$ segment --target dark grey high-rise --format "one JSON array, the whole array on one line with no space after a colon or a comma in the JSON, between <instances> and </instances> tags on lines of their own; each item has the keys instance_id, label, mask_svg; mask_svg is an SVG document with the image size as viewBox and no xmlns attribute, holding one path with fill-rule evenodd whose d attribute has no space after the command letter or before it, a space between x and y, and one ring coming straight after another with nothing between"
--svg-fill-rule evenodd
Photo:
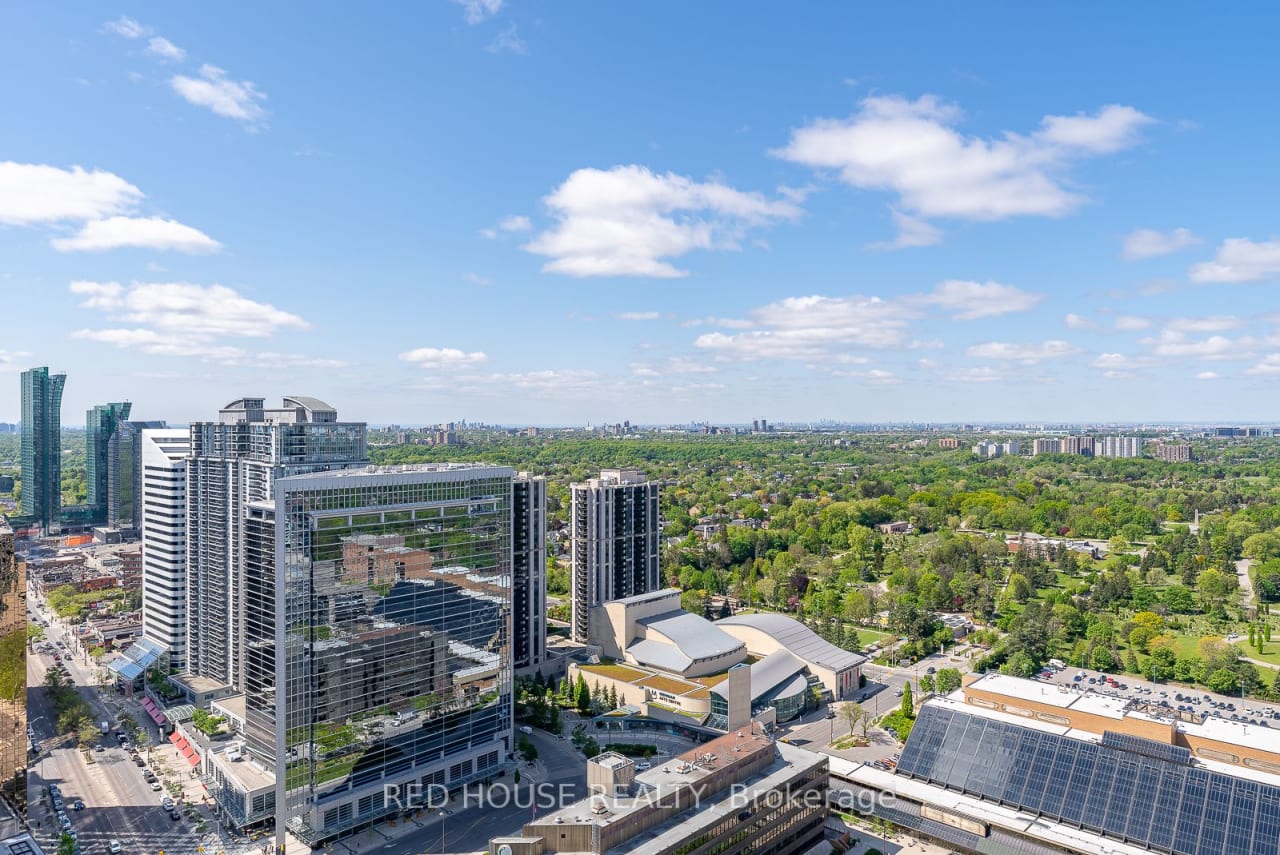
<instances>
[{"instance_id":1,"label":"dark grey high-rise","mask_svg":"<svg viewBox=\"0 0 1280 855\"><path fill-rule=\"evenodd\" d=\"M544 477L520 473L513 483L512 516L512 624L511 645L514 668L519 671L531 672L543 664L546 656L546 482Z\"/></svg>"},{"instance_id":2,"label":"dark grey high-rise","mask_svg":"<svg viewBox=\"0 0 1280 855\"><path fill-rule=\"evenodd\" d=\"M604 470L599 478L572 484L571 536L572 564L572 636L575 641L586 642L589 636L589 612L592 607L608 601L647 593L659 588L659 540L660 532L658 483L648 481L642 472L635 470Z\"/></svg>"},{"instance_id":3,"label":"dark grey high-rise","mask_svg":"<svg viewBox=\"0 0 1280 855\"><path fill-rule=\"evenodd\" d=\"M95 522L106 522L108 514L109 496L108 482L110 449L111 441L116 435L122 422L128 419L131 409L130 402L120 402L93 406L86 414L86 505L91 508Z\"/></svg>"},{"instance_id":4,"label":"dark grey high-rise","mask_svg":"<svg viewBox=\"0 0 1280 855\"><path fill-rule=\"evenodd\" d=\"M50 375L47 367L32 368L21 374L22 421L21 430L21 492L20 513L33 519L45 531L58 524L61 513L61 432L60 417L61 401L66 374Z\"/></svg>"}]
</instances>

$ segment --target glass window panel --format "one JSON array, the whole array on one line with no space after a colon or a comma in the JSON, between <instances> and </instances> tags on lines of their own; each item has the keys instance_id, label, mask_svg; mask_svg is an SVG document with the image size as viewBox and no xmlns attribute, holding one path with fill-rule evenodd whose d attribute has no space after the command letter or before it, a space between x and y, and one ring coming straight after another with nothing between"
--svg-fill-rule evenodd
<instances>
[{"instance_id":1,"label":"glass window panel","mask_svg":"<svg viewBox=\"0 0 1280 855\"><path fill-rule=\"evenodd\" d=\"M1226 851L1223 847L1227 818L1230 806L1233 781L1225 775L1211 774L1199 842L1198 852L1202 855L1220 855Z\"/></svg>"},{"instance_id":2,"label":"glass window panel","mask_svg":"<svg viewBox=\"0 0 1280 855\"><path fill-rule=\"evenodd\" d=\"M1194 855L1198 850L1199 833L1204 812L1209 774L1200 769L1192 769L1187 772L1185 784L1177 821L1177 831L1172 846L1174 851L1183 855Z\"/></svg>"},{"instance_id":3,"label":"glass window panel","mask_svg":"<svg viewBox=\"0 0 1280 855\"><path fill-rule=\"evenodd\" d=\"M1187 768L1166 766L1161 770L1159 796L1154 799L1155 805L1149 838L1150 846L1167 849L1171 847L1177 824L1181 811L1180 807L1185 784Z\"/></svg>"},{"instance_id":4,"label":"glass window panel","mask_svg":"<svg viewBox=\"0 0 1280 855\"><path fill-rule=\"evenodd\" d=\"M1103 825L1107 832L1117 837L1123 837L1127 827L1138 767L1137 757L1122 754L1118 759L1117 770L1111 795L1106 804Z\"/></svg>"},{"instance_id":5,"label":"glass window panel","mask_svg":"<svg viewBox=\"0 0 1280 855\"><path fill-rule=\"evenodd\" d=\"M1080 822L1087 827L1101 831L1104 827L1106 807L1109 800L1116 773L1116 768L1113 752L1102 751L1099 755L1092 783L1085 797L1084 808Z\"/></svg>"},{"instance_id":6,"label":"glass window panel","mask_svg":"<svg viewBox=\"0 0 1280 855\"><path fill-rule=\"evenodd\" d=\"M1157 802L1160 779L1160 770L1168 765L1151 761L1145 761L1141 763L1130 811L1130 818L1125 835L1132 839L1144 841L1149 839L1151 822Z\"/></svg>"},{"instance_id":7,"label":"glass window panel","mask_svg":"<svg viewBox=\"0 0 1280 855\"><path fill-rule=\"evenodd\" d=\"M1253 832L1257 812L1259 787L1256 783L1248 781L1236 781L1228 821L1225 851L1242 853L1255 851L1252 846Z\"/></svg>"},{"instance_id":8,"label":"glass window panel","mask_svg":"<svg viewBox=\"0 0 1280 855\"><path fill-rule=\"evenodd\" d=\"M1080 746L1062 809L1062 817L1070 822L1081 823L1085 805L1085 798L1090 789L1092 779L1097 768L1098 749L1097 745L1085 743Z\"/></svg>"}]
</instances>

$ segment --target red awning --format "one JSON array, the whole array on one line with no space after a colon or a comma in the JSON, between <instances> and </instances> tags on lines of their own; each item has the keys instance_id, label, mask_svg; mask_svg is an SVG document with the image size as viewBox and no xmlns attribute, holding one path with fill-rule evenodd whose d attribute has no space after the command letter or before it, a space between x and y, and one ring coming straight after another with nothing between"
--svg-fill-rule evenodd
<instances>
[{"instance_id":1,"label":"red awning","mask_svg":"<svg viewBox=\"0 0 1280 855\"><path fill-rule=\"evenodd\" d=\"M149 711L154 710L154 703L149 697L145 697L142 701L142 706Z\"/></svg>"},{"instance_id":2,"label":"red awning","mask_svg":"<svg viewBox=\"0 0 1280 855\"><path fill-rule=\"evenodd\" d=\"M170 742L176 745L182 740L181 735L176 731L170 734L169 739Z\"/></svg>"},{"instance_id":3,"label":"red awning","mask_svg":"<svg viewBox=\"0 0 1280 855\"><path fill-rule=\"evenodd\" d=\"M198 755L194 751L190 755L186 755L186 759L191 766L199 765L200 759Z\"/></svg>"},{"instance_id":4,"label":"red awning","mask_svg":"<svg viewBox=\"0 0 1280 855\"><path fill-rule=\"evenodd\" d=\"M150 711L150 716L156 724L164 724L164 717L159 713L154 710Z\"/></svg>"},{"instance_id":5,"label":"red awning","mask_svg":"<svg viewBox=\"0 0 1280 855\"><path fill-rule=\"evenodd\" d=\"M177 743L175 743L180 752L185 753L190 750L192 750L188 742L184 739L180 739Z\"/></svg>"},{"instance_id":6,"label":"red awning","mask_svg":"<svg viewBox=\"0 0 1280 855\"><path fill-rule=\"evenodd\" d=\"M189 759L192 755L196 753L188 744L181 752L184 757L185 758Z\"/></svg>"}]
</instances>

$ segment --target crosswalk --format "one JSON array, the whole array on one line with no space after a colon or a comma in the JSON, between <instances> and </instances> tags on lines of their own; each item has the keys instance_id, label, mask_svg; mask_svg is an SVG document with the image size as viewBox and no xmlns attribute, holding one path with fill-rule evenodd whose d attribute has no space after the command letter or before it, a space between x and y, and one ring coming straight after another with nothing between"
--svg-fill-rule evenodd
<instances>
[{"instance_id":1,"label":"crosswalk","mask_svg":"<svg viewBox=\"0 0 1280 855\"><path fill-rule=\"evenodd\" d=\"M79 851L85 855L106 855L109 841L114 839L120 842L123 855L157 855L162 852L166 855L241 855L249 851L258 852L258 847L222 843L213 835L197 835L189 830L175 829L167 832L111 831L86 830L78 834ZM58 839L47 832L35 836L45 852L57 852Z\"/></svg>"}]
</instances>

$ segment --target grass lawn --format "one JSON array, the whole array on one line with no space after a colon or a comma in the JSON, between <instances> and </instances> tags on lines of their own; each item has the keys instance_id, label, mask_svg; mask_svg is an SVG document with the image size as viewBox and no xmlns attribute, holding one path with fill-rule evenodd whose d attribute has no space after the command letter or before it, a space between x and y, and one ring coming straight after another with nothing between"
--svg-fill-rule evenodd
<instances>
[{"instance_id":1,"label":"grass lawn","mask_svg":"<svg viewBox=\"0 0 1280 855\"><path fill-rule=\"evenodd\" d=\"M873 643L887 639L897 638L893 633L883 632L858 627L856 628L859 644L864 647L868 646Z\"/></svg>"}]
</instances>

